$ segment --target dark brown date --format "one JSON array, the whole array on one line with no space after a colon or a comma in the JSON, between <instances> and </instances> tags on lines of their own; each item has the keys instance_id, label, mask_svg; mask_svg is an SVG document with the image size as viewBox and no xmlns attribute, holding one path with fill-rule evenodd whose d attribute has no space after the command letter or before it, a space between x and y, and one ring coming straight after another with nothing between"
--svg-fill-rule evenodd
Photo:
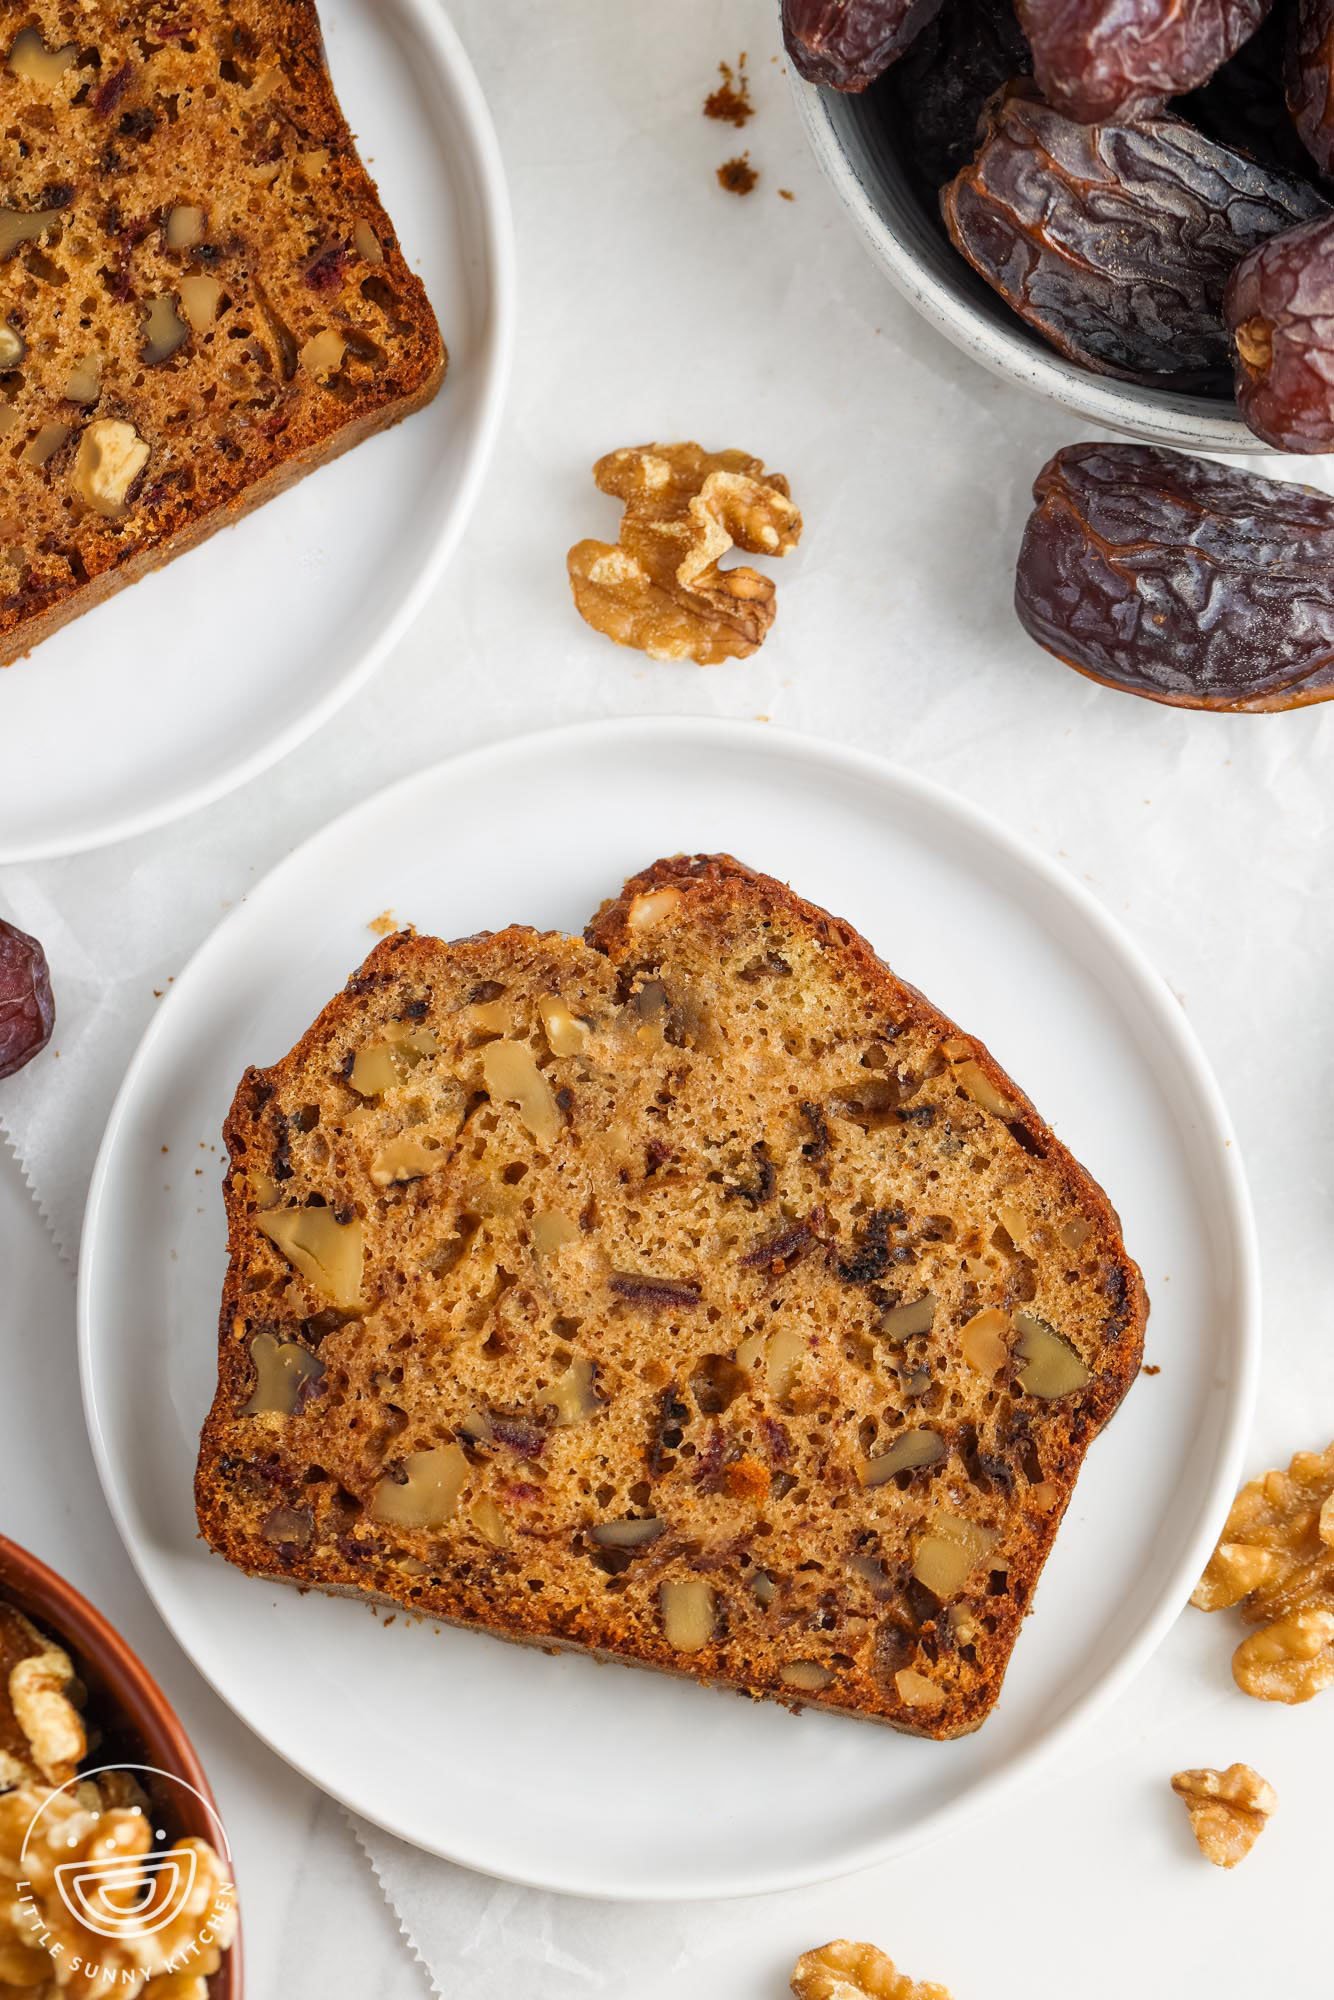
<instances>
[{"instance_id":1,"label":"dark brown date","mask_svg":"<svg viewBox=\"0 0 1334 2000\"><path fill-rule=\"evenodd\" d=\"M1331 212L1313 188L1224 148L1167 112L1130 124L1080 125L1051 110L1028 85L1016 83L991 101L978 156L941 191L942 210L951 239L972 266L1024 320L1065 356L1097 371L1150 385L1223 392L1230 381L1231 357L1221 304L1231 269L1258 243L1284 229Z\"/></svg>"},{"instance_id":2,"label":"dark brown date","mask_svg":"<svg viewBox=\"0 0 1334 2000\"><path fill-rule=\"evenodd\" d=\"M903 162L920 186L934 194L972 157L977 145L979 119L987 101L1000 86L1031 71L1031 58L1010 0L947 0L938 17L926 27L876 87L876 102Z\"/></svg>"},{"instance_id":3,"label":"dark brown date","mask_svg":"<svg viewBox=\"0 0 1334 2000\"><path fill-rule=\"evenodd\" d=\"M1045 98L1057 109L1084 124L1131 118L1205 82L1257 29L1274 0L1017 0L1020 22L1032 49L1034 70Z\"/></svg>"},{"instance_id":4,"label":"dark brown date","mask_svg":"<svg viewBox=\"0 0 1334 2000\"><path fill-rule=\"evenodd\" d=\"M938 12L942 0L783 0L782 22L785 45L798 72L809 81L852 93L862 91L895 61Z\"/></svg>"},{"instance_id":5,"label":"dark brown date","mask_svg":"<svg viewBox=\"0 0 1334 2000\"><path fill-rule=\"evenodd\" d=\"M1181 707L1250 712L1293 708L1334 696L1334 498L1306 487L1274 481L1228 466L1153 447L1087 443L1064 448L1041 471L1018 562L1015 603L1020 622L1039 643L1075 669L1115 688Z\"/></svg>"},{"instance_id":6,"label":"dark brown date","mask_svg":"<svg viewBox=\"0 0 1334 2000\"><path fill-rule=\"evenodd\" d=\"M47 1045L53 1030L55 1014L47 960L39 942L0 918L0 1078L8 1077L23 1067Z\"/></svg>"},{"instance_id":7,"label":"dark brown date","mask_svg":"<svg viewBox=\"0 0 1334 2000\"><path fill-rule=\"evenodd\" d=\"M1253 431L1276 449L1306 453L1334 451L1334 216L1275 236L1252 252L1235 268L1225 293L1225 312L1235 348L1235 391L1240 410Z\"/></svg>"},{"instance_id":8,"label":"dark brown date","mask_svg":"<svg viewBox=\"0 0 1334 2000\"><path fill-rule=\"evenodd\" d=\"M1284 49L1287 14L1281 5L1269 14L1255 35L1203 86L1174 101L1170 108L1215 140L1282 172L1310 179L1314 166L1290 115L1284 91Z\"/></svg>"},{"instance_id":9,"label":"dark brown date","mask_svg":"<svg viewBox=\"0 0 1334 2000\"><path fill-rule=\"evenodd\" d=\"M1334 0L1297 0L1286 21L1284 80L1288 105L1299 136L1322 173L1334 172Z\"/></svg>"}]
</instances>

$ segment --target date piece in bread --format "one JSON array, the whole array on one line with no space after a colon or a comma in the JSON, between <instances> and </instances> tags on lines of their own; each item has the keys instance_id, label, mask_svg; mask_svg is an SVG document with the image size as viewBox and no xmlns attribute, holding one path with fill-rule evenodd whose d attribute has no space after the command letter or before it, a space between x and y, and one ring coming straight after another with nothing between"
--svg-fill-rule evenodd
<instances>
[{"instance_id":1,"label":"date piece in bread","mask_svg":"<svg viewBox=\"0 0 1334 2000\"><path fill-rule=\"evenodd\" d=\"M447 360L434 315L361 161L328 76L314 0L153 0L130 9L113 0L0 0L0 125L8 136L0 202L0 663L10 663L72 617L235 519L312 469L431 400Z\"/></svg>"},{"instance_id":2,"label":"date piece in bread","mask_svg":"<svg viewBox=\"0 0 1334 2000\"><path fill-rule=\"evenodd\" d=\"M214 1548L247 1572L377 1598L514 1639L555 1643L944 1738L974 1729L990 1710L1084 1455L1138 1370L1147 1303L1108 1200L989 1055L890 971L851 928L725 856L659 862L597 913L583 941L516 928L451 944L403 933L380 944L287 1058L243 1078L226 1129L229 1244L216 1397L204 1427L196 1488L200 1527Z\"/></svg>"}]
</instances>

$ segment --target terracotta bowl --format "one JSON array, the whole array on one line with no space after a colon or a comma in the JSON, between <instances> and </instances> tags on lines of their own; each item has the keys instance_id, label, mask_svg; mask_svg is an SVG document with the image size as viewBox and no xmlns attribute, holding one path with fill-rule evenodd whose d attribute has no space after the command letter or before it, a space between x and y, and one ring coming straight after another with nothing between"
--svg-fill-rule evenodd
<instances>
[{"instance_id":1,"label":"terracotta bowl","mask_svg":"<svg viewBox=\"0 0 1334 2000\"><path fill-rule=\"evenodd\" d=\"M58 1640L69 1654L89 1693L89 1709L125 1761L138 1761L182 1779L201 1799L173 1788L161 1805L173 1837L198 1836L216 1845L217 1831L205 1806L217 1808L202 1766L180 1722L161 1689L118 1634L81 1594L36 1558L0 1534L0 1594ZM243 1985L240 1935L209 1984L210 2000L242 2000Z\"/></svg>"}]
</instances>

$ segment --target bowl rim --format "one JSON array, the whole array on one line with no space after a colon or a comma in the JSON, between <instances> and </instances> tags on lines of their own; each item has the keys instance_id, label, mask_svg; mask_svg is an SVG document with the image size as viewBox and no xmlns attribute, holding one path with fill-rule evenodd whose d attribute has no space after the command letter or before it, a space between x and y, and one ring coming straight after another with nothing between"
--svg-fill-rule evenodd
<instances>
[{"instance_id":1,"label":"bowl rim","mask_svg":"<svg viewBox=\"0 0 1334 2000\"><path fill-rule=\"evenodd\" d=\"M222 1823L215 1796L196 1750L165 1693L123 1637L82 1593L41 1559L0 1532L0 1595L11 1600L24 1615L46 1628L82 1662L90 1664L143 1742L147 1754L167 1773L184 1781L199 1797L204 1808L188 1831L210 1837L209 1811ZM217 1973L209 1979L210 2000L242 2000L244 1987L241 1927L238 1911L238 1932Z\"/></svg>"},{"instance_id":2,"label":"bowl rim","mask_svg":"<svg viewBox=\"0 0 1334 2000\"><path fill-rule=\"evenodd\" d=\"M937 330L993 373L1104 427L1155 445L1258 456L1269 449L1238 415L1209 415L1209 399L1178 391L1148 388L1091 372L1042 345L1023 331L997 322L953 286L941 279L880 211L842 143L831 102L840 94L806 82L789 62L789 78L801 122L814 156L857 226L864 246L897 288Z\"/></svg>"}]
</instances>

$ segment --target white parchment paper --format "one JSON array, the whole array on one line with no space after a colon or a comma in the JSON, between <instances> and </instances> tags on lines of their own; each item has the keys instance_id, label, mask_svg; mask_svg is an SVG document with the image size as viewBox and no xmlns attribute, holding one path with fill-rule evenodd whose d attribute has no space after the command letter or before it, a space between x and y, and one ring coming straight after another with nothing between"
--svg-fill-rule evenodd
<instances>
[{"instance_id":1,"label":"white parchment paper","mask_svg":"<svg viewBox=\"0 0 1334 2000\"><path fill-rule=\"evenodd\" d=\"M1219 1071L1251 1173L1267 1270L1267 1364L1254 1463L1326 1437L1334 1398L1329 1275L1334 708L1257 719L1188 715L1097 689L1031 645L1012 617L1012 573L1033 477L1050 452L1088 428L987 375L925 327L878 276L804 150L764 0L459 0L451 7L491 99L511 179L519 237L523 318L505 433L469 536L428 611L394 659L330 726L267 777L163 833L59 863L0 871L0 910L46 942L60 1015L51 1052L0 1088L0 1120L64 1253L73 1259L94 1149L128 1057L174 975L227 908L296 841L391 778L456 750L519 729L595 715L690 712L763 717L875 748L984 804L1084 880L1148 950L1178 994ZM1080 2000L1131 1990L1147 1935L1165 1968L1192 1922L1191 1973L1236 1982L1236 1942L1194 1902L1219 1886L1192 1873L1157 1789L1176 1763L1268 1750L1268 1775L1301 1777L1299 1739L1229 1692L1223 1642L1189 1620L1094 1741L1085 1738L997 1843L995 1823L851 1884L753 1905L614 1910L482 1882L363 1826L360 1837L447 2000L616 1994L750 2000L781 1993L794 1950L835 1929L877 1935L918 1974L950 1980L971 1998L1069 1994L1069 1955L1096 1922L1100 1953L1081 1957ZM681 436L752 450L788 474L808 525L801 549L780 567L778 625L757 659L712 671L648 664L587 632L570 609L562 559L575 538L615 534L615 510L591 485L592 459L615 444ZM757 116L742 134L701 118L702 97L746 49ZM744 200L718 189L715 166L744 148L761 180ZM1301 1970L1297 1924L1266 1947L1265 1978ZM1051 1880L1060 1885L1014 1963L1015 1915ZM1143 1917L1109 1933L1098 1897L1109 1882ZM71 715L66 744L34 746L34 755L95 754ZM1284 1807L1295 1839L1303 1804Z\"/></svg>"}]
</instances>

